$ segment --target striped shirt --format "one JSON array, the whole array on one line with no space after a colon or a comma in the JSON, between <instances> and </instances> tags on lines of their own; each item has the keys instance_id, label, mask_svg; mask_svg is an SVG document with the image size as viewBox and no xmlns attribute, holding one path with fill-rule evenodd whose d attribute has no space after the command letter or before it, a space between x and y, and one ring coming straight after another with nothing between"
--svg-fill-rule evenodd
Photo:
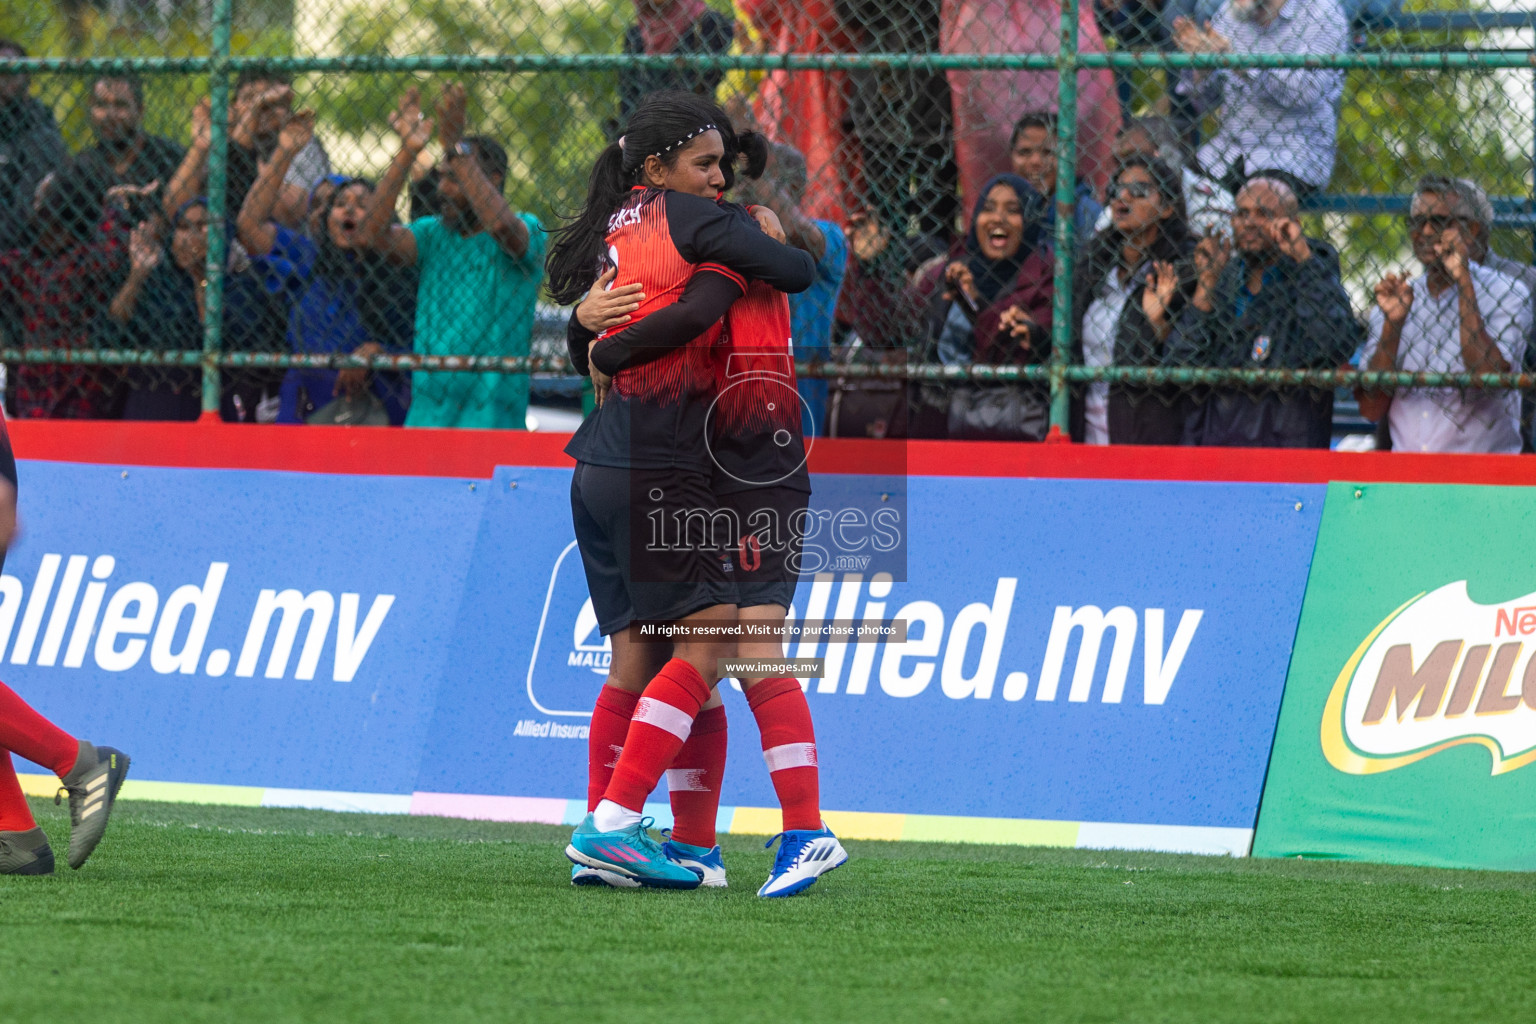
<instances>
[{"instance_id":1,"label":"striped shirt","mask_svg":"<svg viewBox=\"0 0 1536 1024\"><path fill-rule=\"evenodd\" d=\"M1244 156L1247 174L1266 169L1285 171L1318 188L1327 185L1335 163L1338 110L1346 74L1341 70L1239 68L1216 71L1205 80L1206 100L1223 104L1219 129L1197 155L1202 168L1220 180L1237 157ZM1230 40L1233 54L1281 54L1336 55L1346 52L1347 27L1338 0L1287 0L1267 26L1235 18L1229 2L1213 20L1213 29Z\"/></svg>"}]
</instances>

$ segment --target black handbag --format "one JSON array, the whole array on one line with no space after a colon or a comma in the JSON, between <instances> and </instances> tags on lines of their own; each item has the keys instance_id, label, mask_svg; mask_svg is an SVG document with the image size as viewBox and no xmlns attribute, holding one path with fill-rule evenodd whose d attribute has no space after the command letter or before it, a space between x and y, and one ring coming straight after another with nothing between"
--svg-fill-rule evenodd
<instances>
[{"instance_id":1,"label":"black handbag","mask_svg":"<svg viewBox=\"0 0 1536 1024\"><path fill-rule=\"evenodd\" d=\"M1022 441L1043 441L1049 428L1050 400L1041 385L1032 382L1000 383L963 381L947 385L924 383L918 389L920 402L928 412L927 419L939 426L945 436L954 440ZM946 328L965 313L955 303L946 314ZM1016 342L1004 357L1010 358L1017 350ZM930 346L931 352L937 356L937 346Z\"/></svg>"},{"instance_id":2,"label":"black handbag","mask_svg":"<svg viewBox=\"0 0 1536 1024\"><path fill-rule=\"evenodd\" d=\"M948 437L958 440L1025 441L1043 441L1049 428L1049 400L1035 383L1021 382L1005 384L960 383L952 392L948 404Z\"/></svg>"}]
</instances>

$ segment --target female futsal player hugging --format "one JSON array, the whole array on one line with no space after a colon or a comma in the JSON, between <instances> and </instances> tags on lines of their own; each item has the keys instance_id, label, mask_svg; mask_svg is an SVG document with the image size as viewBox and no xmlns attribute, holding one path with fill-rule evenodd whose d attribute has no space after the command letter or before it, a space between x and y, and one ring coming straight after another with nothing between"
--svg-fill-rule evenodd
<instances>
[{"instance_id":1,"label":"female futsal player hugging","mask_svg":"<svg viewBox=\"0 0 1536 1024\"><path fill-rule=\"evenodd\" d=\"M585 372L590 341L601 331L605 339L592 350L593 376L602 392L608 370L637 366L702 336L711 343L714 386L707 418L712 494L734 529L727 538L710 537L711 550L730 549L742 620L781 625L794 590L796 545L782 543L804 514L810 491L790 347L788 300L767 275L749 283L699 264L678 299L657 309L638 280L625 280L622 257L617 269L608 266L572 318L569 336L573 361ZM759 727L765 756L785 817L779 855L760 896L787 896L805 890L819 875L846 862L846 853L821 821L814 737L808 705L797 679L763 675L742 677ZM676 828L660 851L672 863L692 869L708 885L725 886L724 868L714 834L726 745L724 710L717 694L708 700L667 772ZM598 808L639 699L639 683L667 653L660 643L628 644L615 633L614 670L594 710L589 763L589 811ZM720 173L673 179L673 186L713 199L730 186L737 155L746 157L745 174L760 176L766 155L765 141L750 132L738 138L719 111L693 97L669 97L667 101L694 106L721 137ZM579 844L573 840L573 884L638 885L639 875L618 873L577 858ZM737 658L781 657L779 639L735 647ZM782 233L770 211L757 210L765 229L782 241ZM741 206L721 205L742 223L752 224ZM754 523L781 523L760 541ZM713 138L700 144L698 152L713 161ZM644 320L615 334L616 329L632 322L631 312ZM716 322L729 311L721 337ZM626 149L635 133L633 123L624 140Z\"/></svg>"}]
</instances>

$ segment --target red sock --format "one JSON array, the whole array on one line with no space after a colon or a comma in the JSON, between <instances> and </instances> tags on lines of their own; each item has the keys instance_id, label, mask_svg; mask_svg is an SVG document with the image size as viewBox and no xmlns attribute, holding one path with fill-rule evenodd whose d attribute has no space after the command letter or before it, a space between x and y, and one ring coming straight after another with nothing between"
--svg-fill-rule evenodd
<instances>
[{"instance_id":1,"label":"red sock","mask_svg":"<svg viewBox=\"0 0 1536 1024\"><path fill-rule=\"evenodd\" d=\"M631 811L640 812L646 799L657 785L663 772L671 765L689 734L693 722L712 690L693 666L679 658L670 659L647 686L637 704L622 749L604 797Z\"/></svg>"},{"instance_id":2,"label":"red sock","mask_svg":"<svg viewBox=\"0 0 1536 1024\"><path fill-rule=\"evenodd\" d=\"M813 726L808 704L798 681L793 678L764 680L747 690L747 699L758 723L764 755L781 808L784 830L819 830L822 826L819 802L819 774Z\"/></svg>"},{"instance_id":3,"label":"red sock","mask_svg":"<svg viewBox=\"0 0 1536 1024\"><path fill-rule=\"evenodd\" d=\"M28 803L21 789L8 752L0 750L0 832L16 832L27 831L36 827Z\"/></svg>"},{"instance_id":4,"label":"red sock","mask_svg":"<svg viewBox=\"0 0 1536 1024\"><path fill-rule=\"evenodd\" d=\"M605 683L598 696L592 716L589 734L589 773L587 793L587 806L590 813L602 798L623 747L633 713L641 695Z\"/></svg>"},{"instance_id":5,"label":"red sock","mask_svg":"<svg viewBox=\"0 0 1536 1024\"><path fill-rule=\"evenodd\" d=\"M723 778L727 752L727 723L724 706L701 710L696 718L689 736L666 773L674 821L671 838L675 841L708 849L716 845L716 823L720 801L720 785Z\"/></svg>"},{"instance_id":6,"label":"red sock","mask_svg":"<svg viewBox=\"0 0 1536 1024\"><path fill-rule=\"evenodd\" d=\"M0 749L8 750L47 768L62 778L72 770L79 754L79 742L46 719L27 704L11 689L0 682Z\"/></svg>"}]
</instances>

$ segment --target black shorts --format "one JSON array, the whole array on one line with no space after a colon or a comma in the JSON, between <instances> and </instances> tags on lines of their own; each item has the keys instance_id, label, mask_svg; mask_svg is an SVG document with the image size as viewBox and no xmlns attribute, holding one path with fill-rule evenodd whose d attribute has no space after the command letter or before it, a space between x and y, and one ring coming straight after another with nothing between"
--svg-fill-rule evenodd
<instances>
[{"instance_id":1,"label":"black shorts","mask_svg":"<svg viewBox=\"0 0 1536 1024\"><path fill-rule=\"evenodd\" d=\"M728 550L729 538L706 475L675 470L624 469L577 463L571 491L573 525L601 634L610 635L638 620L674 621L713 605L736 605L737 597Z\"/></svg>"},{"instance_id":2,"label":"black shorts","mask_svg":"<svg viewBox=\"0 0 1536 1024\"><path fill-rule=\"evenodd\" d=\"M803 491L781 487L763 487L717 496L722 508L731 511L740 528L730 550L734 565L739 606L777 605L786 608L791 604L798 580L803 528L802 521L811 496Z\"/></svg>"}]
</instances>

